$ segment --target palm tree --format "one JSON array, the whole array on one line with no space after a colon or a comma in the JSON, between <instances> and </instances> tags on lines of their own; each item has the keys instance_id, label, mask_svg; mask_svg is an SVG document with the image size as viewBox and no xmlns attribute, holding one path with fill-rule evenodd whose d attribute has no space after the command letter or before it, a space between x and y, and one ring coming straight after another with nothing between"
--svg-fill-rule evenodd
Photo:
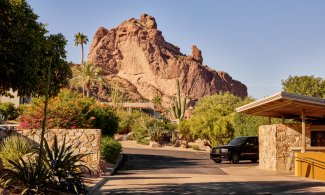
<instances>
[{"instance_id":1,"label":"palm tree","mask_svg":"<svg viewBox=\"0 0 325 195\"><path fill-rule=\"evenodd\" d=\"M69 80L72 87L82 87L83 91L83 96L86 88L87 96L88 98L90 95L90 91L91 87L97 85L97 84L101 85L105 85L105 82L103 78L100 74L100 73L102 70L100 67L92 63L84 63L74 69L73 70L73 78Z\"/></svg>"},{"instance_id":2,"label":"palm tree","mask_svg":"<svg viewBox=\"0 0 325 195\"><path fill-rule=\"evenodd\" d=\"M75 34L75 46L78 46L80 43L82 50L82 59L81 64L85 63L84 62L84 49L83 45L86 44L87 44L88 40L87 36L81 33L81 32L77 32L79 33Z\"/></svg>"}]
</instances>

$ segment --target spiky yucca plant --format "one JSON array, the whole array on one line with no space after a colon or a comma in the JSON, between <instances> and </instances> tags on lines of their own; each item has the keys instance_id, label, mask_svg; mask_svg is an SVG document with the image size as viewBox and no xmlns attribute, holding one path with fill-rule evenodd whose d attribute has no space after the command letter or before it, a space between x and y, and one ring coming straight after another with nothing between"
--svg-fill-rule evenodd
<instances>
[{"instance_id":1,"label":"spiky yucca plant","mask_svg":"<svg viewBox=\"0 0 325 195\"><path fill-rule=\"evenodd\" d=\"M54 184L50 179L49 174L49 170L42 164L37 165L36 162L29 159L25 161L23 158L19 158L19 160L17 161L8 160L12 168L6 168L0 171L1 183L4 188L15 194L35 195L52 194L57 194L55 190L56 186Z\"/></svg>"},{"instance_id":2,"label":"spiky yucca plant","mask_svg":"<svg viewBox=\"0 0 325 195\"><path fill-rule=\"evenodd\" d=\"M81 159L89 154L73 154L72 145L66 146L66 138L65 136L61 146L59 146L57 139L57 136L54 137L54 143L51 149L46 141L45 144L45 148L46 152L45 153L44 162L51 176L52 181L58 186L58 190L62 192L67 192L80 194L85 192L85 186L82 180L82 169L87 170L90 174L90 169L86 166L84 161L85 160ZM77 148L80 146L78 145L75 147Z\"/></svg>"},{"instance_id":3,"label":"spiky yucca plant","mask_svg":"<svg viewBox=\"0 0 325 195\"><path fill-rule=\"evenodd\" d=\"M86 170L90 171L88 167L84 165L82 158L88 154L73 154L72 145L66 147L66 138L64 138L62 145L59 146L56 135L55 137L53 146L50 148L46 140L44 142L44 146L41 159L35 152L36 157L32 160L20 157L17 161L9 160L10 168L6 168L0 171L0 182L5 188L13 193L26 194L58 194L61 192L66 192L75 194L86 193L85 186L82 180L82 176L81 169L83 168Z\"/></svg>"}]
</instances>

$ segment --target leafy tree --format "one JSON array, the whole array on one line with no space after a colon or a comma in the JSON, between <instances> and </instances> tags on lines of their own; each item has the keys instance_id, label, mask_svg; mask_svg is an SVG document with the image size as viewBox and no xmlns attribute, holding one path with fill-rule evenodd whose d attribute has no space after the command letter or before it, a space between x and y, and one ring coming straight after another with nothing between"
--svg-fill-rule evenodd
<instances>
[{"instance_id":1,"label":"leafy tree","mask_svg":"<svg viewBox=\"0 0 325 195\"><path fill-rule=\"evenodd\" d=\"M100 74L100 73L102 70L100 67L94 64L90 63L83 63L83 64L73 70L73 77L70 81L70 84L75 87L82 87L83 89L83 95L86 88L87 96L88 97L90 97L90 93L91 87L95 86L96 84L100 84L104 85L105 83L104 79L103 78Z\"/></svg>"},{"instance_id":2,"label":"leafy tree","mask_svg":"<svg viewBox=\"0 0 325 195\"><path fill-rule=\"evenodd\" d=\"M58 94L62 88L65 88L69 81L72 76L72 72L69 65L65 60L66 56L65 46L67 41L62 34L58 34L54 35L50 35L46 37L46 41L44 45L43 52L42 69L39 73L40 79L34 87L37 89L37 95L45 95L44 90L46 86L46 76L48 73L48 66L50 66L51 72L50 77L49 96L53 96Z\"/></svg>"},{"instance_id":3,"label":"leafy tree","mask_svg":"<svg viewBox=\"0 0 325 195\"><path fill-rule=\"evenodd\" d=\"M87 44L88 40L87 36L81 33L82 32L77 32L79 33L75 34L75 46L81 45L82 51L82 59L81 64L85 63L84 62L84 44Z\"/></svg>"},{"instance_id":4,"label":"leafy tree","mask_svg":"<svg viewBox=\"0 0 325 195\"><path fill-rule=\"evenodd\" d=\"M295 93L303 95L317 97L321 98L325 98L325 80L319 77L310 76L304 75L306 76L289 76L286 80L282 80L282 82L283 90L287 92Z\"/></svg>"},{"instance_id":5,"label":"leafy tree","mask_svg":"<svg viewBox=\"0 0 325 195\"><path fill-rule=\"evenodd\" d=\"M229 93L222 94L216 95L202 98L197 104L194 109L192 118L189 121L189 128L192 136L195 140L197 138L206 139L210 141L212 145L226 144L233 138L235 130L233 126L233 122L235 114L235 109L241 100L240 98Z\"/></svg>"},{"instance_id":6,"label":"leafy tree","mask_svg":"<svg viewBox=\"0 0 325 195\"><path fill-rule=\"evenodd\" d=\"M228 93L218 94L219 95L208 96L201 99L194 108L192 117L189 120L181 122L178 127L179 132L181 133L186 140L191 140L199 138L209 140L212 145L219 145L226 144L235 137L240 136L250 136L258 134L258 127L261 125L266 124L267 120L262 117L251 116L235 112L235 108L251 102L255 99L249 97L244 100L232 94Z\"/></svg>"},{"instance_id":7,"label":"leafy tree","mask_svg":"<svg viewBox=\"0 0 325 195\"><path fill-rule=\"evenodd\" d=\"M258 130L259 126L263 125L268 124L268 118L266 117L254 116L241 113L235 113L234 121L233 125L234 125L235 132L234 135L235 137L242 136L257 136L258 134ZM241 106L249 103L254 101L255 99L250 97L246 97L242 102L240 102L238 106ZM278 120L274 120L274 122L279 122Z\"/></svg>"},{"instance_id":8,"label":"leafy tree","mask_svg":"<svg viewBox=\"0 0 325 195\"><path fill-rule=\"evenodd\" d=\"M38 17L32 10L25 0L0 0L0 57L0 94L7 95L10 88L14 91L18 91L18 96L29 96L42 95L44 91L44 83L46 83L46 77L48 70L48 66L52 66L53 73L51 83L52 90L49 95L59 92L57 89L66 84L66 77L69 76L70 70L68 66L64 61L65 57L65 52L64 48L66 41L62 35L56 35L46 36L47 31L43 24L37 22Z\"/></svg>"}]
</instances>

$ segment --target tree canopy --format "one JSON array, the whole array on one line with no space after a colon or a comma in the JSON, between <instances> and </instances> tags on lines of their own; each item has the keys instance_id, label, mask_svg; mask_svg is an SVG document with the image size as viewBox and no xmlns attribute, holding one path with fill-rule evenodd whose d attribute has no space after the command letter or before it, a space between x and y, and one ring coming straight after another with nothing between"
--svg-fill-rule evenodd
<instances>
[{"instance_id":1,"label":"tree canopy","mask_svg":"<svg viewBox=\"0 0 325 195\"><path fill-rule=\"evenodd\" d=\"M102 68L92 63L84 63L74 69L73 70L73 77L70 81L71 86L76 87L82 87L83 89L83 95L84 93L85 88L88 96L86 97L90 97L90 91L93 86L100 85L106 85L105 81L103 77L100 73L102 72Z\"/></svg>"},{"instance_id":2,"label":"tree canopy","mask_svg":"<svg viewBox=\"0 0 325 195\"><path fill-rule=\"evenodd\" d=\"M55 35L47 35L47 31L42 23L37 22L38 17L32 10L25 0L1 0L0 3L0 86L0 94L7 95L9 90L18 91L18 95L23 96L33 96L41 95L44 90L44 85L49 66L51 66L52 77L51 80L51 94L57 93L59 88L66 85L67 81L67 77L71 76L71 71L67 63L65 62L66 54L65 48L66 42L65 38L61 34Z\"/></svg>"},{"instance_id":3,"label":"tree canopy","mask_svg":"<svg viewBox=\"0 0 325 195\"><path fill-rule=\"evenodd\" d=\"M303 95L317 97L321 98L325 98L325 80L319 77L311 76L303 75L305 76L290 76L286 79L282 81L282 86L284 91L298 94Z\"/></svg>"},{"instance_id":4,"label":"tree canopy","mask_svg":"<svg viewBox=\"0 0 325 195\"><path fill-rule=\"evenodd\" d=\"M182 121L179 125L179 132L183 135L185 139L195 139L199 138L209 140L212 145L218 145L227 144L232 138L240 136L258 135L258 127L266 122L265 118L236 113L235 108L248 103L254 100L253 98L247 98L243 101L241 98L229 93L217 94L219 95L208 96L201 99L194 108L192 117L186 121Z\"/></svg>"}]
</instances>

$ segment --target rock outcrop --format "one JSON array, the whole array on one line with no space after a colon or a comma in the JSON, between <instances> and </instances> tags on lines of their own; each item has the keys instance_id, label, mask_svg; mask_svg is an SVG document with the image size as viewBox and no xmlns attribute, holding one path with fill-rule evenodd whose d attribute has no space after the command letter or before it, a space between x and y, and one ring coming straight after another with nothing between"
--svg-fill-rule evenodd
<instances>
[{"instance_id":1,"label":"rock outcrop","mask_svg":"<svg viewBox=\"0 0 325 195\"><path fill-rule=\"evenodd\" d=\"M88 57L88 61L98 64L104 69L105 73L111 77L127 80L128 85L133 85L132 90L136 89L135 94L139 94L143 97L150 100L157 94L162 95L164 103L168 103L170 99L176 92L176 84L175 80L179 79L181 86L181 92L194 99L198 99L204 96L228 91L241 97L247 97L247 87L239 81L234 80L231 76L224 72L214 70L202 64L203 60L201 50L194 45L192 48L192 55L187 56L181 52L179 47L165 41L161 31L157 29L157 24L154 17L144 14L139 19L131 18L115 28L108 30L102 27L97 30L92 41Z\"/></svg>"}]
</instances>

